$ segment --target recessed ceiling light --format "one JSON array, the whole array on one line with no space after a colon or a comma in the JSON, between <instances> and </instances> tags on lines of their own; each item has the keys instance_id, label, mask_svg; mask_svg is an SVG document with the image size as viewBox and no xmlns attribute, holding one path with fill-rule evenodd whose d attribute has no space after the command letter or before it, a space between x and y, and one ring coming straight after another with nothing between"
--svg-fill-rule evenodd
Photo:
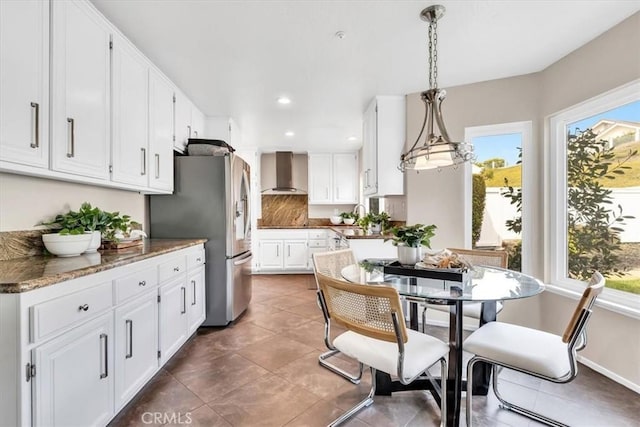
<instances>
[{"instance_id":1,"label":"recessed ceiling light","mask_svg":"<svg viewBox=\"0 0 640 427\"><path fill-rule=\"evenodd\" d=\"M287 97L282 96L277 98L277 101L279 104L286 105L291 103L291 99Z\"/></svg>"},{"instance_id":2,"label":"recessed ceiling light","mask_svg":"<svg viewBox=\"0 0 640 427\"><path fill-rule=\"evenodd\" d=\"M346 33L343 31L338 31L335 33L335 37L342 40L343 39L346 37Z\"/></svg>"},{"instance_id":3,"label":"recessed ceiling light","mask_svg":"<svg viewBox=\"0 0 640 427\"><path fill-rule=\"evenodd\" d=\"M285 136L290 137L292 137L296 134L292 131L287 131L286 133L285 131Z\"/></svg>"},{"instance_id":4,"label":"recessed ceiling light","mask_svg":"<svg viewBox=\"0 0 640 427\"><path fill-rule=\"evenodd\" d=\"M355 136L351 136L347 138L347 140L353 142L353 141L357 141L358 138Z\"/></svg>"}]
</instances>

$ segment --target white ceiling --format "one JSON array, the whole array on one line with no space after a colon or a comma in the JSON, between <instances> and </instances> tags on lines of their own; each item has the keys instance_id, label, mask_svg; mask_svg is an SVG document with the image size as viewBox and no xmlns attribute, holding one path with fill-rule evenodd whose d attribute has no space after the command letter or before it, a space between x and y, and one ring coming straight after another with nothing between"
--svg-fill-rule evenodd
<instances>
[{"instance_id":1,"label":"white ceiling","mask_svg":"<svg viewBox=\"0 0 640 427\"><path fill-rule=\"evenodd\" d=\"M264 150L289 149L296 151L354 149L361 145L362 111L374 95L417 93L427 88L427 24L419 19L420 10L436 2L423 1L295 0L230 1L194 0L92 0L99 10L171 78L206 115L232 116L241 128L244 142ZM640 9L640 0L563 0L461 1L441 0L448 11L438 23L439 87L447 87L540 71L620 22ZM277 105L276 100L282 94L293 99L289 106ZM295 137L284 137L286 130L295 131ZM346 36L342 40L334 35L343 30ZM357 142L347 142L348 136L357 136Z\"/></svg>"}]
</instances>

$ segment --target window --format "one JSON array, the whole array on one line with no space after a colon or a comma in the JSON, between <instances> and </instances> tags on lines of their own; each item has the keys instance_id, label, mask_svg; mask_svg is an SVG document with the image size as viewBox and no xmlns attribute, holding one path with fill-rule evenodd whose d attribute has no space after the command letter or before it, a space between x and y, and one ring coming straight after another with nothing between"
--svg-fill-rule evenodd
<instances>
[{"instance_id":1,"label":"window","mask_svg":"<svg viewBox=\"0 0 640 427\"><path fill-rule=\"evenodd\" d=\"M509 268L530 272L528 253L531 254L528 238L530 215L525 211L530 208L529 195L521 182L527 182L527 158L531 152L531 122L515 122L511 123L465 128L465 140L473 143L476 158L468 173L467 182L471 182L467 194L467 221L471 226L467 233L469 244L475 247L505 248L509 253ZM478 207L482 204L477 201L479 196L478 189L484 193L484 209Z\"/></svg>"},{"instance_id":2,"label":"window","mask_svg":"<svg viewBox=\"0 0 640 427\"><path fill-rule=\"evenodd\" d=\"M549 224L547 232L549 247L546 252L548 269L546 275L549 282L581 293L583 286L579 281L587 280L594 268L601 271L607 279L603 300L616 304L626 311L630 309L637 315L640 304L640 80L632 83L554 115L550 118L549 155Z\"/></svg>"}]
</instances>

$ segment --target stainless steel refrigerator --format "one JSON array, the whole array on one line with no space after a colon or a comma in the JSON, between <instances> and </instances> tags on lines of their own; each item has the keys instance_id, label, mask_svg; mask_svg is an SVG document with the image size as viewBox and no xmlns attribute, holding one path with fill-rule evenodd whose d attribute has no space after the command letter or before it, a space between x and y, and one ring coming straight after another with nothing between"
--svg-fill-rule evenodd
<instances>
[{"instance_id":1,"label":"stainless steel refrigerator","mask_svg":"<svg viewBox=\"0 0 640 427\"><path fill-rule=\"evenodd\" d=\"M206 319L203 326L216 326L225 325L234 320L247 308L251 298L251 270L250 171L249 165L233 153L217 156L175 156L174 194L170 195L150 195L150 238L208 238L206 245Z\"/></svg>"}]
</instances>

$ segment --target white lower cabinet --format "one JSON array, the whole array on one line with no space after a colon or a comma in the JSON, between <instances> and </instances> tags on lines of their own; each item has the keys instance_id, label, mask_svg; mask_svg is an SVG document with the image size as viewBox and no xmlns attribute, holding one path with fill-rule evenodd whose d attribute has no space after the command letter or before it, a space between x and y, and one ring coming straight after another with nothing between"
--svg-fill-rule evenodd
<instances>
[{"instance_id":1,"label":"white lower cabinet","mask_svg":"<svg viewBox=\"0 0 640 427\"><path fill-rule=\"evenodd\" d=\"M277 240L260 240L259 245L259 265L261 270L281 270L283 267L283 241Z\"/></svg>"},{"instance_id":2,"label":"white lower cabinet","mask_svg":"<svg viewBox=\"0 0 640 427\"><path fill-rule=\"evenodd\" d=\"M284 256L284 269L308 269L308 240L292 240L290 241L285 241L284 244L285 251Z\"/></svg>"},{"instance_id":3,"label":"white lower cabinet","mask_svg":"<svg viewBox=\"0 0 640 427\"><path fill-rule=\"evenodd\" d=\"M158 364L158 304L156 292L148 292L143 296L115 309L115 407L118 411L131 399L156 372Z\"/></svg>"},{"instance_id":4,"label":"white lower cabinet","mask_svg":"<svg viewBox=\"0 0 640 427\"><path fill-rule=\"evenodd\" d=\"M129 264L22 293L0 293L0 426L104 426L134 397L170 357L175 354L205 319L205 291L204 246L200 244L149 258Z\"/></svg>"},{"instance_id":5,"label":"white lower cabinet","mask_svg":"<svg viewBox=\"0 0 640 427\"><path fill-rule=\"evenodd\" d=\"M159 317L160 339L160 356L161 364L164 364L180 347L186 341L188 330L188 322L186 296L187 286L183 277L179 277L172 280L168 283L160 287L159 293L160 299L160 313Z\"/></svg>"},{"instance_id":6,"label":"white lower cabinet","mask_svg":"<svg viewBox=\"0 0 640 427\"><path fill-rule=\"evenodd\" d=\"M190 335L195 332L205 319L206 315L205 296L205 276L204 267L201 266L192 272L190 272L187 280L188 294L188 305L187 309L188 315L188 334Z\"/></svg>"},{"instance_id":7,"label":"white lower cabinet","mask_svg":"<svg viewBox=\"0 0 640 427\"><path fill-rule=\"evenodd\" d=\"M113 337L113 313L109 312L64 334L33 350L33 359L37 368L37 375L34 379L34 418L33 426L84 426L105 425L111 418L114 412Z\"/></svg>"}]
</instances>

